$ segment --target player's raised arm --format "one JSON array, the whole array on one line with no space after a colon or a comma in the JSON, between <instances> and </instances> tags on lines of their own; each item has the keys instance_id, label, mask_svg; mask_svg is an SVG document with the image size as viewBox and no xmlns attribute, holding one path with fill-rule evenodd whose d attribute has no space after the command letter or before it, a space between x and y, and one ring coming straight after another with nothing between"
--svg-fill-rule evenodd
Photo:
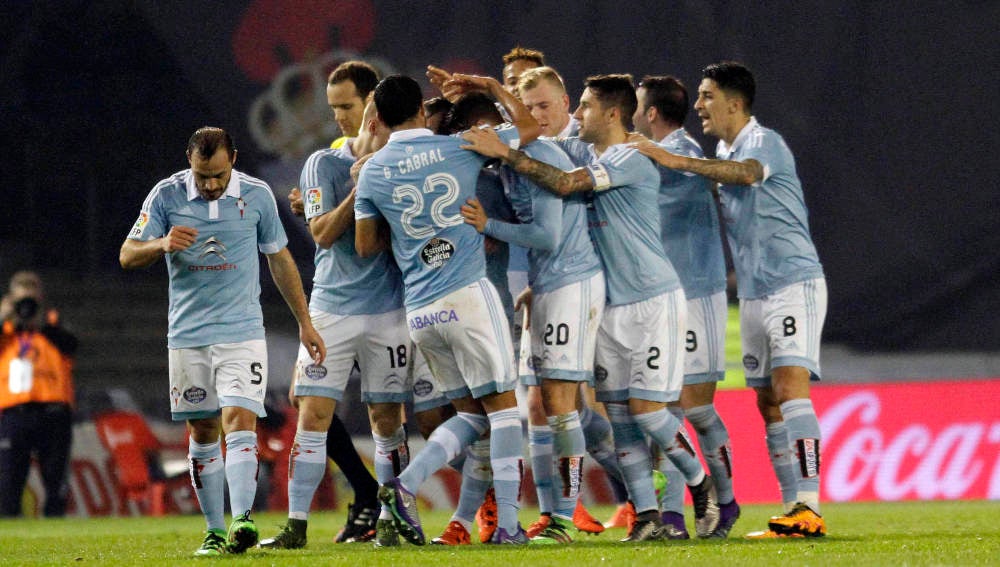
<instances>
[{"instance_id":1,"label":"player's raised arm","mask_svg":"<svg viewBox=\"0 0 1000 567\"><path fill-rule=\"evenodd\" d=\"M742 161L696 158L671 153L659 145L649 140L632 142L630 145L645 156L649 157L662 166L677 170L695 173L710 179L718 183L732 185L751 185L762 180L764 176L763 166L756 160L750 159Z\"/></svg>"},{"instance_id":2,"label":"player's raised arm","mask_svg":"<svg viewBox=\"0 0 1000 567\"><path fill-rule=\"evenodd\" d=\"M266 255L272 278L299 324L300 340L317 364L322 363L326 355L325 345L322 338L313 326L299 272L289 251L286 247L273 254Z\"/></svg>"},{"instance_id":3,"label":"player's raised arm","mask_svg":"<svg viewBox=\"0 0 1000 567\"><path fill-rule=\"evenodd\" d=\"M511 123L517 127L521 146L529 144L538 138L541 133L541 128L521 101L504 89L495 78L460 74L455 73L445 84L444 92L446 97L478 91L487 93L498 101L507 111L511 118Z\"/></svg>"}]
</instances>

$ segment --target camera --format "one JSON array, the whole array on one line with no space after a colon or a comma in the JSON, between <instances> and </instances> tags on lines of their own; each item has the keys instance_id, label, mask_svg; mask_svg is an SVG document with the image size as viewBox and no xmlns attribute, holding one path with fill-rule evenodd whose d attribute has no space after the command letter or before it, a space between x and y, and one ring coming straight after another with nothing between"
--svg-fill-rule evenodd
<instances>
[{"instance_id":1,"label":"camera","mask_svg":"<svg viewBox=\"0 0 1000 567\"><path fill-rule=\"evenodd\" d=\"M24 297L16 302L14 305L14 312L18 321L21 322L27 322L34 318L38 312L40 305L38 300L32 297Z\"/></svg>"}]
</instances>

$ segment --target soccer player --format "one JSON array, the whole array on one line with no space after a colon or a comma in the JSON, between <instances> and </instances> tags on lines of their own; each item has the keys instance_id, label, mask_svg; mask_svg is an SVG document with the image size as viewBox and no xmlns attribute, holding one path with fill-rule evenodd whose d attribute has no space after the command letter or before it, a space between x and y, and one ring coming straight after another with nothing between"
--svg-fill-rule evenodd
<instances>
[{"instance_id":1,"label":"soccer player","mask_svg":"<svg viewBox=\"0 0 1000 567\"><path fill-rule=\"evenodd\" d=\"M607 293L605 313L598 332L595 368L598 400L606 403L610 415L620 462L638 517L626 541L639 541L664 538L653 485L649 452L644 443L647 434L684 473L696 506L696 519L704 519L714 529L718 514L713 483L696 458L675 442L680 423L666 408L666 402L678 399L682 383L685 305L682 287L662 248L657 201L659 178L655 166L625 144L637 102L630 75L603 75L588 78L575 116L580 122L580 137L561 142L578 168L567 173L506 146L489 130L473 130L463 135L472 150L505 160L517 171L561 196L592 191L597 218L590 223L606 275Z\"/></svg>"},{"instance_id":2,"label":"soccer player","mask_svg":"<svg viewBox=\"0 0 1000 567\"><path fill-rule=\"evenodd\" d=\"M287 238L278 218L277 205L268 184L233 169L237 153L231 137L221 128L205 127L194 132L187 145L189 168L159 182L148 195L135 224L120 249L120 263L124 269L145 268L164 256L170 281L170 301L168 337L171 408L173 420L188 420L190 476L207 523L207 533L196 555L207 556L242 552L257 543L258 531L250 515L257 484L256 419L265 415L263 402L267 386L267 358L262 313L259 303L259 252L265 254L275 283L298 322L302 346L316 365L325 359L324 341L311 323L299 273L286 246ZM224 520L224 488L227 483L234 518L227 535ZM224 431L227 455L223 462L219 436Z\"/></svg>"},{"instance_id":3,"label":"soccer player","mask_svg":"<svg viewBox=\"0 0 1000 567\"><path fill-rule=\"evenodd\" d=\"M388 145L371 157L361 170L355 205L357 222L356 245L360 256L372 254L386 244L378 229L378 219L385 219L390 226L392 250L404 277L404 299L411 336L427 359L432 372L459 412L435 430L425 447L396 479L381 486L379 498L391 507L397 529L406 540L419 545L426 542L417 512L415 493L423 481L490 428L490 458L498 507L498 527L492 539L497 543L527 543L527 539L517 519L517 497L520 487L521 427L513 389L516 381L510 332L495 289L485 277L483 239L459 214L459 206L475 194L476 180L485 159L475 153L461 150L459 138L432 135L425 125L420 86L410 77L394 76L381 81L373 94L379 118L392 132ZM483 89L502 102L514 119L514 126L500 130L507 143L515 146L533 141L538 135L537 124L523 106L493 79L455 75L448 93Z\"/></svg>"},{"instance_id":4,"label":"soccer player","mask_svg":"<svg viewBox=\"0 0 1000 567\"><path fill-rule=\"evenodd\" d=\"M533 68L542 67L546 65L544 57L544 53L538 50L517 46L502 57L503 65L502 74L503 86L510 93L517 96L517 87L520 76L526 71Z\"/></svg>"},{"instance_id":5,"label":"soccer player","mask_svg":"<svg viewBox=\"0 0 1000 567\"><path fill-rule=\"evenodd\" d=\"M526 383L539 394L543 421L539 425L534 418L529 424L529 434L535 442L531 459L542 517L527 529L528 536L563 543L571 542L566 524L572 524L577 506L586 443L577 406L577 394L581 383L592 381L595 341L604 306L604 277L599 259L588 236L586 204L581 193L562 199L538 187L531 181L504 168L506 183L518 223L505 222L490 213L474 200L461 207L465 220L483 234L529 249L529 282L532 292L530 315L532 364L534 373ZM526 153L557 168L571 170L574 165L561 149L550 141L540 140L525 147ZM553 478L553 447L559 473ZM537 443L542 433L543 424L547 443Z\"/></svg>"},{"instance_id":6,"label":"soccer player","mask_svg":"<svg viewBox=\"0 0 1000 567\"><path fill-rule=\"evenodd\" d=\"M579 122L571 115L569 98L562 78L552 67L544 66L526 70L521 74L516 87L518 96L539 124L543 136L561 138L576 136L579 129Z\"/></svg>"},{"instance_id":7,"label":"soccer player","mask_svg":"<svg viewBox=\"0 0 1000 567\"><path fill-rule=\"evenodd\" d=\"M684 382L679 404L673 402L667 406L682 422L685 415L695 428L703 455L716 485L720 511L719 523L711 534L698 534L725 538L739 515L732 487L731 452L728 432L713 404L717 382L723 380L725 372L724 345L727 315L725 262L717 209L708 181L702 176L661 167L659 200L664 250L679 276L687 299L687 322ZM689 106L688 91L681 81L672 76L647 76L642 79L636 92L638 104L633 120L636 130L671 152L696 158L704 158L701 146L682 128ZM683 493L680 482L681 474L667 459L662 461L668 481L662 507L662 519L669 538L688 539L683 517Z\"/></svg>"},{"instance_id":8,"label":"soccer player","mask_svg":"<svg viewBox=\"0 0 1000 567\"><path fill-rule=\"evenodd\" d=\"M719 138L715 159L700 159L672 153L652 143L638 143L635 147L662 165L677 170L699 174L718 183L727 235L734 258L740 301L740 324L747 384L756 390L757 404L766 425L768 448L782 491L786 514L770 518L769 530L752 534L756 537L780 537L825 536L826 529L819 505L820 426L809 395L810 381L820 379L819 348L827 301L825 278L809 230L802 189L792 154L780 134L762 126L752 114L756 83L750 70L738 62L723 62L705 67L695 106L705 134Z\"/></svg>"},{"instance_id":9,"label":"soccer player","mask_svg":"<svg viewBox=\"0 0 1000 567\"><path fill-rule=\"evenodd\" d=\"M378 485L351 442L344 441L352 439L339 416L333 413L327 436L328 441L326 452L345 476L355 494L355 502L349 505L347 521L333 540L337 543L365 542L375 538L378 513L377 495ZM378 80L377 70L363 61L352 60L342 63L329 74L326 88L328 102L343 136L333 141L330 148L340 150L345 159L355 160L359 155L354 146L364 117L365 106ZM305 207L300 189L295 186L288 195L290 208L295 215L304 216Z\"/></svg>"},{"instance_id":10,"label":"soccer player","mask_svg":"<svg viewBox=\"0 0 1000 567\"><path fill-rule=\"evenodd\" d=\"M288 487L289 501L289 520L277 535L261 542L261 547L292 549L305 547L308 513L315 491L326 472L328 431L338 401L342 399L352 368L357 364L361 375L362 401L367 404L375 446L375 472L380 482L388 482L405 466L408 456L401 419L402 403L410 397L408 375L413 359L402 306L402 280L398 267L386 251L367 258L359 258L354 247L354 183L349 172L354 161L343 148L349 147L356 155L365 155L385 144L388 132L377 129L372 102L368 104L360 133L339 149L323 149L312 154L303 167L300 184L305 190L305 215L317 247L315 256L316 270L310 306L311 318L325 340L328 356L323 364L314 363L304 349L300 350L294 392L298 400L298 427L290 458ZM383 510L384 520L388 522L388 510Z\"/></svg>"}]
</instances>

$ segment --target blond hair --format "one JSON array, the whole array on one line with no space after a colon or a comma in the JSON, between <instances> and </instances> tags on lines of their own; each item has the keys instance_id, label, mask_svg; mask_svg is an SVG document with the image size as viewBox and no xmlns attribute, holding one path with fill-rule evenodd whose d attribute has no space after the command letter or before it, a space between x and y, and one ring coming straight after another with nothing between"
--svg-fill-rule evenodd
<instances>
[{"instance_id":1,"label":"blond hair","mask_svg":"<svg viewBox=\"0 0 1000 567\"><path fill-rule=\"evenodd\" d=\"M527 70L521 74L518 81L517 88L519 92L536 88L543 80L555 86L562 92L566 92L564 81L555 69L547 66L543 66Z\"/></svg>"}]
</instances>

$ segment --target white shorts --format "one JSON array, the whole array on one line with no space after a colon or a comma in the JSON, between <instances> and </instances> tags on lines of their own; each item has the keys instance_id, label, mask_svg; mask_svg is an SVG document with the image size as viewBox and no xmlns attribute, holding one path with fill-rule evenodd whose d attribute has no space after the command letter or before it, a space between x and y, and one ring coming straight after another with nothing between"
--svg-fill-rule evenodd
<instances>
[{"instance_id":1,"label":"white shorts","mask_svg":"<svg viewBox=\"0 0 1000 567\"><path fill-rule=\"evenodd\" d=\"M818 278L792 284L769 296L759 299L740 299L740 327L744 367L747 385L753 387L769 386L772 368L786 366L796 366L808 369L813 380L819 380L820 374L819 360L821 335L827 307L827 291L825 279Z\"/></svg>"},{"instance_id":2,"label":"white shorts","mask_svg":"<svg viewBox=\"0 0 1000 567\"><path fill-rule=\"evenodd\" d=\"M413 355L410 367L411 373L413 412L418 413L446 405L450 403L430 371L426 358L419 349L411 342Z\"/></svg>"},{"instance_id":3,"label":"white shorts","mask_svg":"<svg viewBox=\"0 0 1000 567\"><path fill-rule=\"evenodd\" d=\"M260 417L266 416L263 404L267 387L268 375L267 349L265 340L258 339L243 342L211 345L192 348L168 349L168 362L172 420L179 421L219 416L222 407L241 407L251 411Z\"/></svg>"},{"instance_id":4,"label":"white shorts","mask_svg":"<svg viewBox=\"0 0 1000 567\"><path fill-rule=\"evenodd\" d=\"M449 400L471 395L476 398L490 394L512 390L517 385L510 328L498 294L493 286L485 277L476 282L457 290L431 303L408 312L407 317L411 337L426 358L431 372Z\"/></svg>"},{"instance_id":5,"label":"white shorts","mask_svg":"<svg viewBox=\"0 0 1000 567\"><path fill-rule=\"evenodd\" d=\"M412 353L411 344L406 331L404 309L398 309L387 313L364 315L339 315L316 310L309 311L313 324L324 340L327 352L325 361L319 365L315 364L304 346L300 346L297 364L295 396L317 396L342 400L353 366L357 363L360 370L361 382L361 400L366 403L402 403L410 400L412 384L409 380L409 366Z\"/></svg>"},{"instance_id":6,"label":"white shorts","mask_svg":"<svg viewBox=\"0 0 1000 567\"><path fill-rule=\"evenodd\" d=\"M684 385L723 381L725 377L725 340L728 311L726 293L722 291L707 297L687 300L687 328L685 344Z\"/></svg>"},{"instance_id":7,"label":"white shorts","mask_svg":"<svg viewBox=\"0 0 1000 567\"><path fill-rule=\"evenodd\" d=\"M621 402L633 398L661 402L678 400L683 385L684 353L686 326L686 302L682 288L637 303L607 307L598 333L594 374L596 399L603 402Z\"/></svg>"},{"instance_id":8,"label":"white shorts","mask_svg":"<svg viewBox=\"0 0 1000 567\"><path fill-rule=\"evenodd\" d=\"M592 383L597 332L603 317L605 298L605 282L603 272L597 272L588 279L573 283L546 293L533 294L531 310L531 364L535 378L521 381L527 385L539 385L542 379L551 379Z\"/></svg>"}]
</instances>

